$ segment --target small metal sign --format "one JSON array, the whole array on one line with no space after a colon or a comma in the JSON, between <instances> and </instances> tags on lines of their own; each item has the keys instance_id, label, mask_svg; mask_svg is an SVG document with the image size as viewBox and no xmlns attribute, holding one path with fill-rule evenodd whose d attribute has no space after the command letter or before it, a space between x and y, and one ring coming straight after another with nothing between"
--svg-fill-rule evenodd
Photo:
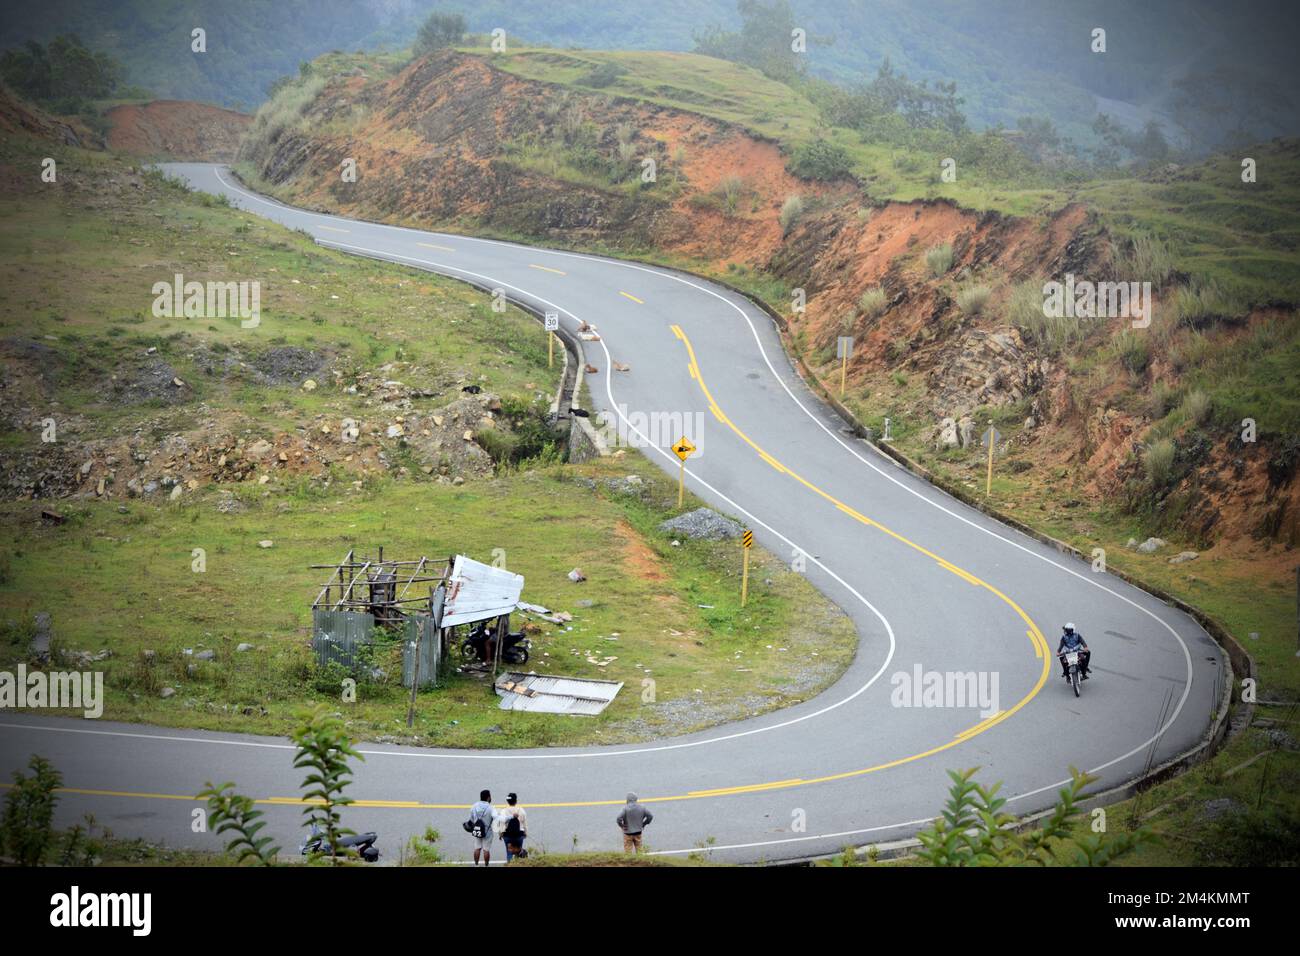
<instances>
[{"instance_id":1,"label":"small metal sign","mask_svg":"<svg viewBox=\"0 0 1300 956\"><path fill-rule=\"evenodd\" d=\"M559 317L558 313L552 312L546 312L544 318L544 329L549 332L557 331L559 326Z\"/></svg>"},{"instance_id":2,"label":"small metal sign","mask_svg":"<svg viewBox=\"0 0 1300 956\"><path fill-rule=\"evenodd\" d=\"M742 544L745 549L750 549L753 545L753 532L750 530L744 530L742 537Z\"/></svg>"},{"instance_id":3,"label":"small metal sign","mask_svg":"<svg viewBox=\"0 0 1300 956\"><path fill-rule=\"evenodd\" d=\"M852 336L839 336L837 340L837 344L836 359L846 359L851 358L854 340Z\"/></svg>"},{"instance_id":4,"label":"small metal sign","mask_svg":"<svg viewBox=\"0 0 1300 956\"><path fill-rule=\"evenodd\" d=\"M1002 437L995 427L990 427L983 435L981 444L985 447L995 446L1000 441Z\"/></svg>"}]
</instances>

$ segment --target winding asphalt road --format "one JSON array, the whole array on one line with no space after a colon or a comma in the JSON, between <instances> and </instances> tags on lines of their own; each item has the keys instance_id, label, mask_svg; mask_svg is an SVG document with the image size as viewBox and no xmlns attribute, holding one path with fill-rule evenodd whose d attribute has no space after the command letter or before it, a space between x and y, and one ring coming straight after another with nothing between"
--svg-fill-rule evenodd
<instances>
[{"instance_id":1,"label":"winding asphalt road","mask_svg":"<svg viewBox=\"0 0 1300 956\"><path fill-rule=\"evenodd\" d=\"M348 826L378 830L388 854L432 822L452 859L468 858L469 841L458 825L480 788L519 792L529 811L531 844L556 850L620 847L613 819L626 791L636 790L657 816L646 838L653 851L685 855L707 845L714 860L744 862L804 857L908 836L936 814L948 788L946 769L979 765L983 781L1001 780L1013 813L1049 807L1072 765L1100 774L1098 789L1121 783L1200 742L1209 724L1227 666L1218 647L1194 620L1134 587L1000 524L931 487L843 430L842 422L809 392L791 366L770 318L741 296L699 279L659 268L571 253L363 222L298 210L248 192L223 166L175 164L168 171L253 213L310 233L324 245L505 289L512 298L558 314L569 331L584 320L599 327L600 341L585 344L598 373L587 377L590 407L638 421L631 413L703 414L703 429L686 473L690 490L723 511L742 517L763 545L781 557L807 556L807 577L849 613L861 636L857 656L840 681L815 699L779 712L689 736L647 744L596 748L473 752L367 745L350 794L360 802L344 815ZM272 836L289 848L302 834L291 745L282 739L4 714L0 721L0 772L5 779L35 751L50 757L64 774L63 819L91 812L120 835L214 849L220 838L191 832L192 796L206 779L237 781L241 792L262 798ZM997 674L1000 710L987 719L974 707L895 707L892 677L927 670ZM1060 677L1054 657L1060 623L1075 620L1094 650L1094 676L1077 700ZM675 477L678 461L666 447L642 450ZM631 365L628 373L612 372L613 360Z\"/></svg>"}]
</instances>

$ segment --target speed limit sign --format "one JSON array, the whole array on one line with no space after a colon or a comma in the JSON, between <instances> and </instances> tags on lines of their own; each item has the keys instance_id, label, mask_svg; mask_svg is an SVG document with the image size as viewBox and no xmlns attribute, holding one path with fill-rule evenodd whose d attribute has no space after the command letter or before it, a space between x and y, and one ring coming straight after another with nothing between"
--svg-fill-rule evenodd
<instances>
[{"instance_id":1,"label":"speed limit sign","mask_svg":"<svg viewBox=\"0 0 1300 956\"><path fill-rule=\"evenodd\" d=\"M559 322L559 317L558 313L552 312L547 312L544 317L544 326L546 331L551 332L558 330Z\"/></svg>"}]
</instances>

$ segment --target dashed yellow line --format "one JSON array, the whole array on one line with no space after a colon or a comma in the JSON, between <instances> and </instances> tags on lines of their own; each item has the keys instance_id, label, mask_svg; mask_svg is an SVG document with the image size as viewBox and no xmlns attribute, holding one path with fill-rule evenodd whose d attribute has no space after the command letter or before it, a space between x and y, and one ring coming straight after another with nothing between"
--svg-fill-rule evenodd
<instances>
[{"instance_id":1,"label":"dashed yellow line","mask_svg":"<svg viewBox=\"0 0 1300 956\"><path fill-rule=\"evenodd\" d=\"M643 300L632 294L625 291L620 290L619 294L626 298L639 304L644 304Z\"/></svg>"},{"instance_id":2,"label":"dashed yellow line","mask_svg":"<svg viewBox=\"0 0 1300 956\"><path fill-rule=\"evenodd\" d=\"M690 362L690 374L699 384L713 414L773 468L795 480L858 522L873 528L926 555L942 567L972 584L987 589L1013 609L1027 625L1026 634L1038 658L1043 659L1043 669L1033 688L1013 706L955 735L953 739L921 752L859 769L811 778L797 778L656 797L642 797L642 803L661 803L712 798L808 786L855 778L921 760L955 747L992 728L1024 707L1043 688L1049 673L1049 658L1047 642L1038 627L1023 609L1000 590L925 548L862 514L802 477L760 447L732 422L715 402L700 372L692 345L679 326L673 325L673 333L685 344ZM59 788L59 792L86 795L202 802L197 796L78 788ZM465 810L470 804L448 804L358 799L351 805L360 808L386 809ZM528 804L531 809L621 806L623 802L616 799ZM283 806L306 806L315 801L292 797L273 797L254 800L256 804ZM12 784L0 783L0 790L11 789ZM624 292L627 298L642 301Z\"/></svg>"},{"instance_id":3,"label":"dashed yellow line","mask_svg":"<svg viewBox=\"0 0 1300 956\"><path fill-rule=\"evenodd\" d=\"M437 250L439 251L452 252L456 251L454 248L441 245L423 242L417 242L416 245L426 248Z\"/></svg>"},{"instance_id":4,"label":"dashed yellow line","mask_svg":"<svg viewBox=\"0 0 1300 956\"><path fill-rule=\"evenodd\" d=\"M325 225L320 225L318 228L329 231L346 234L350 232L349 230L341 228Z\"/></svg>"},{"instance_id":5,"label":"dashed yellow line","mask_svg":"<svg viewBox=\"0 0 1300 956\"><path fill-rule=\"evenodd\" d=\"M1017 603L995 587L922 546L859 512L802 477L758 445L729 419L717 404L703 379L693 347L680 326L674 325L671 330L687 349L691 377L698 382L710 409L718 420L725 424L763 460L776 470L789 476L858 522L881 531L899 542L924 554L945 569L973 585L985 588L1009 606L1027 625L1027 634L1036 657L1043 660L1043 668L1033 688L1014 706L958 735L955 741L917 755L858 772L865 773L928 756L984 731L1018 711L1042 689L1049 673L1046 651L1047 643L1037 625ZM836 779L844 775L816 780Z\"/></svg>"},{"instance_id":6,"label":"dashed yellow line","mask_svg":"<svg viewBox=\"0 0 1300 956\"><path fill-rule=\"evenodd\" d=\"M536 264L529 264L529 268L556 274L563 276L568 275L564 271Z\"/></svg>"}]
</instances>

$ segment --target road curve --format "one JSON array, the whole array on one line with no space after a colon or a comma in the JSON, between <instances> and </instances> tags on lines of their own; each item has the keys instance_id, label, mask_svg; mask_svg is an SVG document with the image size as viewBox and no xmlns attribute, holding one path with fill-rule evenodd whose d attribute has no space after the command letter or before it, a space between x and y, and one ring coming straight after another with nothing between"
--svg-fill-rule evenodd
<instances>
[{"instance_id":1,"label":"road curve","mask_svg":"<svg viewBox=\"0 0 1300 956\"><path fill-rule=\"evenodd\" d=\"M599 327L600 341L588 343L590 407L617 415L635 435L636 412L703 414L698 453L687 465L687 484L700 498L747 521L761 544L784 558L807 555L807 577L849 613L861 637L857 655L840 681L815 699L778 712L692 735L639 745L517 751L456 751L364 744L345 822L356 829L376 829L388 854L430 822L444 834L443 848L453 860L469 857L458 823L480 788L518 792L528 807L532 844L554 850L615 848L620 845L613 819L626 791L635 789L656 813L647 841L656 852L685 855L707 845L714 860L744 862L797 858L908 836L937 812L945 793L947 769L980 765L984 781L1000 780L1011 811L1024 814L1050 805L1073 765L1099 774L1098 788L1116 785L1201 741L1210 722L1227 667L1220 649L1194 620L1142 591L1015 531L930 486L843 430L843 423L807 389L793 369L770 318L742 296L703 280L653 266L304 212L251 193L219 165L173 164L168 171L251 212L305 231L327 246L505 289L512 299L558 314L571 332L584 320ZM297 845L301 815L289 743L281 739L6 714L0 721L0 773L6 777L36 751L52 759L65 776L64 819L91 812L118 834L214 849L217 837L191 831L192 794L207 780L236 780L240 791L263 800L271 833L286 847ZM975 708L895 706L892 677L930 670L997 674L1000 711L987 719ZM1094 650L1094 676L1077 701L1059 676L1053 654L1061 622L1075 620ZM675 476L678 461L666 447L645 447L644 454ZM628 373L611 372L614 360L630 364Z\"/></svg>"}]
</instances>

